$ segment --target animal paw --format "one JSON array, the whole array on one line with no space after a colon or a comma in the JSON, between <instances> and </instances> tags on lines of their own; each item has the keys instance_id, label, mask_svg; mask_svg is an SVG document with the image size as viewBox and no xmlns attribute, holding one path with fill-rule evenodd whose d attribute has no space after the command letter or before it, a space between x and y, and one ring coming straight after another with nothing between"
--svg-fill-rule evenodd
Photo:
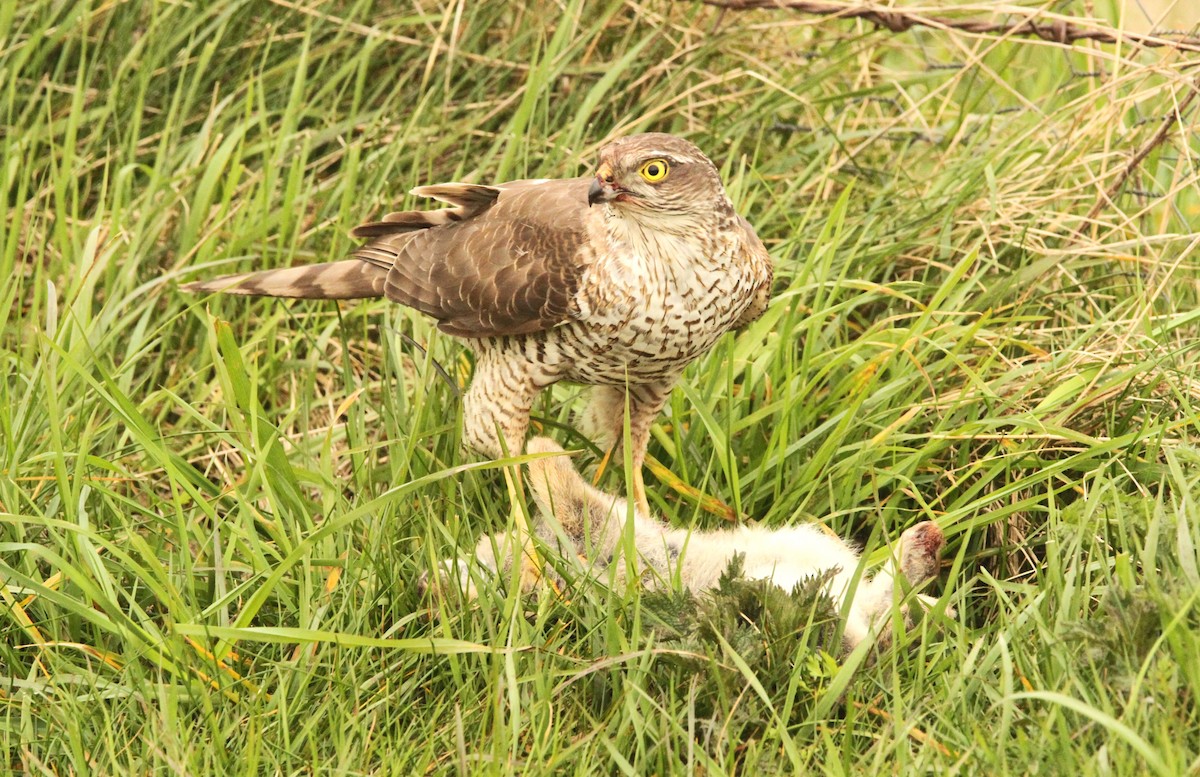
<instances>
[{"instance_id":1,"label":"animal paw","mask_svg":"<svg viewBox=\"0 0 1200 777\"><path fill-rule=\"evenodd\" d=\"M944 533L933 521L924 521L909 528L900 536L900 570L909 583L915 586L937 576L940 568L940 556L945 543Z\"/></svg>"}]
</instances>

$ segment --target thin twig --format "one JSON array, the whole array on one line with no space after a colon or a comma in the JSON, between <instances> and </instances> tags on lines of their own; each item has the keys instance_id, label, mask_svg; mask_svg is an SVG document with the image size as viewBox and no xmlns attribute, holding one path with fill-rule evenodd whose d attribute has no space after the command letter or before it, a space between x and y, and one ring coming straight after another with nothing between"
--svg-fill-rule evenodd
<instances>
[{"instance_id":1,"label":"thin twig","mask_svg":"<svg viewBox=\"0 0 1200 777\"><path fill-rule=\"evenodd\" d=\"M1092 40L1103 43L1131 42L1146 47L1170 47L1200 53L1200 37L1183 35L1167 37L1114 30L1105 27L1087 28L1061 17L1038 21L1036 10L1024 19L1011 22L993 22L975 19L930 15L891 8L884 9L868 4L852 4L819 0L700 0L703 4L730 10L785 9L810 14L864 20L896 33L904 32L914 27L958 30L976 34L996 34L1030 36L1065 45L1081 40Z\"/></svg>"}]
</instances>

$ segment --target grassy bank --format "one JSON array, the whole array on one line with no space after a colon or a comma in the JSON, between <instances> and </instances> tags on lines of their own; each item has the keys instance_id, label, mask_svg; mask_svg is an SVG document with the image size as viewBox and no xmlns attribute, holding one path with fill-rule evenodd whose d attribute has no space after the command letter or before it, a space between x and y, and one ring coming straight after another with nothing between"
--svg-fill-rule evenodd
<instances>
[{"instance_id":1,"label":"grassy bank","mask_svg":"<svg viewBox=\"0 0 1200 777\"><path fill-rule=\"evenodd\" d=\"M896 36L862 24L781 12L724 12L691 3L388 4L245 1L184 4L36 2L0 5L0 578L0 731L12 771L38 773L648 773L885 772L1180 774L1200 772L1200 506L1200 211L1195 54L916 30ZM776 260L778 285L768 314L689 369L649 450L683 484L767 526L818 519L883 560L883 543L917 520L937 520L950 541L940 587L959 617L931 617L907 644L839 662L769 623L740 642L671 629L679 602L591 589L532 603L492 591L475 607L428 612L414 590L419 574L505 520L498 473L459 453L457 389L470 373L470 354L420 316L392 305L197 299L176 293L181 280L340 256L354 245L347 231L369 215L415 203L405 192L418 183L584 174L608 136L646 130L676 131L706 148ZM648 478L651 502L675 524L718 527L723 521L662 478ZM578 389L556 386L534 414L558 440L579 445L570 423Z\"/></svg>"}]
</instances>

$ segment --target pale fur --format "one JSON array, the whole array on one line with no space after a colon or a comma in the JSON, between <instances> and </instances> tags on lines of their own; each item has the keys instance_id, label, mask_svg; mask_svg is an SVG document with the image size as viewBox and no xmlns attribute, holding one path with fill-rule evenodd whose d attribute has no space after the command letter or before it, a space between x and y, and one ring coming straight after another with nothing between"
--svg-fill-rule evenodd
<instances>
[{"instance_id":1,"label":"pale fur","mask_svg":"<svg viewBox=\"0 0 1200 777\"><path fill-rule=\"evenodd\" d=\"M695 592L714 588L736 554L742 556L742 575L748 579L768 579L786 590L807 579L830 573L826 589L838 612L845 612L844 639L848 649L873 636L887 635L894 601L905 597L894 589L898 570L911 587L918 587L937 575L944 536L935 524L923 521L904 532L894 547L893 559L871 578L862 572L859 553L849 544L811 524L775 529L748 526L724 531L702 532L673 528L635 510L631 527L637 558L633 566L641 581L648 586L669 585L676 574L684 587ZM565 558L579 556L592 576L613 586L624 586L630 566L622 555L631 507L625 499L602 492L582 479L565 455L535 460L529 464L529 479L538 507L533 526L535 535ZM503 533L482 537L475 550L476 569L488 578L503 576L511 567L511 536ZM437 583L453 582L471 599L478 594L467 561L449 558ZM528 453L562 454L562 449L550 439L538 437L529 441ZM900 611L907 624L908 604L901 600ZM935 601L926 595L917 597L926 607ZM429 588L428 578L423 578L422 587Z\"/></svg>"}]
</instances>

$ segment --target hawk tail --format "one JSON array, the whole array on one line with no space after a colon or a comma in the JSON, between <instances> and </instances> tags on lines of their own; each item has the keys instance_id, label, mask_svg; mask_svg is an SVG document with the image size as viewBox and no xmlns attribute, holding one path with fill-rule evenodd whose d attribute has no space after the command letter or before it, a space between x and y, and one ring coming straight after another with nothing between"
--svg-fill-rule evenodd
<instances>
[{"instance_id":1,"label":"hawk tail","mask_svg":"<svg viewBox=\"0 0 1200 777\"><path fill-rule=\"evenodd\" d=\"M179 286L182 291L193 293L206 293L221 292L238 295L309 299L347 299L376 298L384 296L384 286L389 271L356 258L334 262L226 276L216 279L189 283Z\"/></svg>"}]
</instances>

